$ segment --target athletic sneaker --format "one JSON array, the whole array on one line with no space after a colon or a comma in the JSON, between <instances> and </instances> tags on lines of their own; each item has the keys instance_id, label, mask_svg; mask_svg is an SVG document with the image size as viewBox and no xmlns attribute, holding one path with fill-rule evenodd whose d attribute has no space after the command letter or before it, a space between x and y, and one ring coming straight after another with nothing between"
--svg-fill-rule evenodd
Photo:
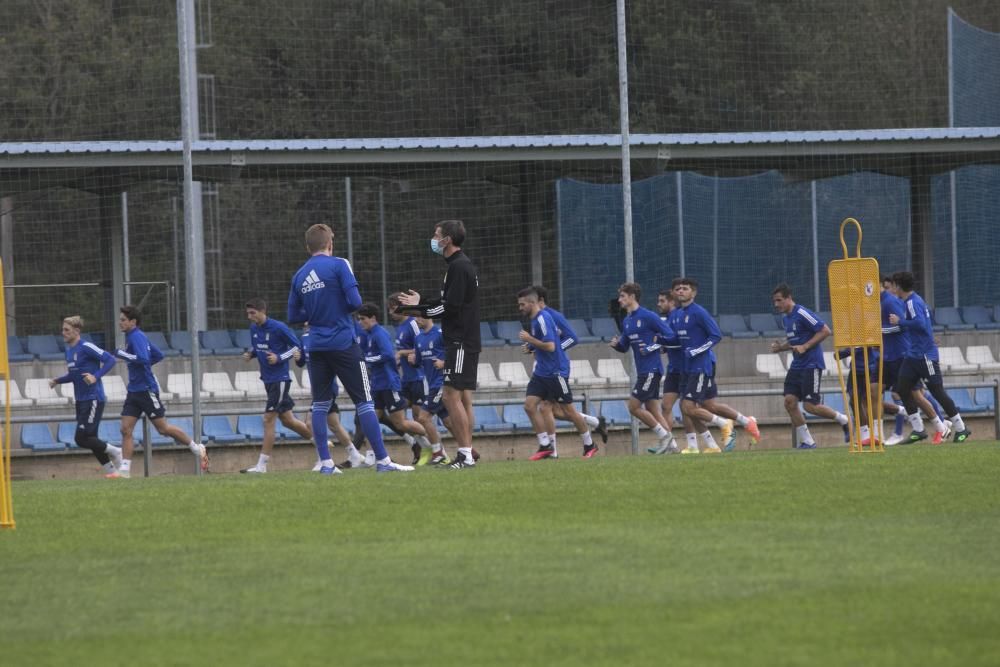
<instances>
[{"instance_id":1,"label":"athletic sneaker","mask_svg":"<svg viewBox=\"0 0 1000 667\"><path fill-rule=\"evenodd\" d=\"M599 421L598 425L594 428L593 432L598 434L601 438L602 444L606 444L608 440L608 435L607 422L604 416L599 417Z\"/></svg>"},{"instance_id":2,"label":"athletic sneaker","mask_svg":"<svg viewBox=\"0 0 1000 667\"><path fill-rule=\"evenodd\" d=\"M120 472L116 470L116 471L105 474L104 478L109 479L119 479L123 477L120 473Z\"/></svg>"},{"instance_id":3,"label":"athletic sneaker","mask_svg":"<svg viewBox=\"0 0 1000 667\"><path fill-rule=\"evenodd\" d=\"M447 465L447 468L456 470L468 468L476 468L475 460L475 456L473 462L468 462L463 453L457 452L455 458L451 463Z\"/></svg>"},{"instance_id":4,"label":"athletic sneaker","mask_svg":"<svg viewBox=\"0 0 1000 667\"><path fill-rule=\"evenodd\" d=\"M884 444L887 446L893 446L902 443L905 437L901 434L894 434L887 439Z\"/></svg>"},{"instance_id":5,"label":"athletic sneaker","mask_svg":"<svg viewBox=\"0 0 1000 667\"><path fill-rule=\"evenodd\" d=\"M701 454L700 449L696 446L688 446L681 450L681 454L685 455L690 454Z\"/></svg>"},{"instance_id":6,"label":"athletic sneaker","mask_svg":"<svg viewBox=\"0 0 1000 667\"><path fill-rule=\"evenodd\" d=\"M119 479L120 478L124 478L126 479L130 478L130 469L120 469L117 471Z\"/></svg>"},{"instance_id":7,"label":"athletic sneaker","mask_svg":"<svg viewBox=\"0 0 1000 667\"><path fill-rule=\"evenodd\" d=\"M355 449L348 457L348 459L342 467L359 468L365 467L365 457Z\"/></svg>"},{"instance_id":8,"label":"athletic sneaker","mask_svg":"<svg viewBox=\"0 0 1000 667\"><path fill-rule=\"evenodd\" d=\"M331 467L327 466L321 466L318 472L322 475L332 475L343 474L342 470L341 470L335 466Z\"/></svg>"},{"instance_id":9,"label":"athletic sneaker","mask_svg":"<svg viewBox=\"0 0 1000 667\"><path fill-rule=\"evenodd\" d=\"M953 441L957 443L963 443L972 435L972 431L967 428L963 430L956 432L954 435Z\"/></svg>"},{"instance_id":10,"label":"athletic sneaker","mask_svg":"<svg viewBox=\"0 0 1000 667\"><path fill-rule=\"evenodd\" d=\"M596 444L592 444L590 445L585 445L583 452L583 458L588 459L593 457L598 453L598 448Z\"/></svg>"},{"instance_id":11,"label":"athletic sneaker","mask_svg":"<svg viewBox=\"0 0 1000 667\"><path fill-rule=\"evenodd\" d=\"M701 453L708 454L721 454L722 450L718 447L706 447L706 449Z\"/></svg>"},{"instance_id":12,"label":"athletic sneaker","mask_svg":"<svg viewBox=\"0 0 1000 667\"><path fill-rule=\"evenodd\" d=\"M204 472L208 471L210 463L206 448L204 444L196 444L198 451L196 455L199 457L201 470Z\"/></svg>"},{"instance_id":13,"label":"athletic sneaker","mask_svg":"<svg viewBox=\"0 0 1000 667\"><path fill-rule=\"evenodd\" d=\"M926 431L914 431L909 434L908 439L904 440L905 444L913 444L928 438L928 435Z\"/></svg>"},{"instance_id":14,"label":"athletic sneaker","mask_svg":"<svg viewBox=\"0 0 1000 667\"><path fill-rule=\"evenodd\" d=\"M750 437L750 441L751 447L759 443L761 439L761 435L759 429L756 418L752 416L747 417L749 423L744 427Z\"/></svg>"},{"instance_id":15,"label":"athletic sneaker","mask_svg":"<svg viewBox=\"0 0 1000 667\"><path fill-rule=\"evenodd\" d=\"M311 472L319 472L322 467L322 461L318 460L317 461L314 465L311 470Z\"/></svg>"},{"instance_id":16,"label":"athletic sneaker","mask_svg":"<svg viewBox=\"0 0 1000 667\"><path fill-rule=\"evenodd\" d=\"M411 465L416 466L419 462L422 452L422 448L420 444L414 443L411 447L411 451L413 455L413 460Z\"/></svg>"},{"instance_id":17,"label":"athletic sneaker","mask_svg":"<svg viewBox=\"0 0 1000 667\"><path fill-rule=\"evenodd\" d=\"M725 441L723 446L722 451L729 452L734 451L736 442L736 438L735 435L731 435L728 440Z\"/></svg>"},{"instance_id":18,"label":"athletic sneaker","mask_svg":"<svg viewBox=\"0 0 1000 667\"><path fill-rule=\"evenodd\" d=\"M261 469L256 465L255 465L248 468L240 470L240 473L247 474L256 474L267 473L266 469Z\"/></svg>"},{"instance_id":19,"label":"athletic sneaker","mask_svg":"<svg viewBox=\"0 0 1000 667\"><path fill-rule=\"evenodd\" d=\"M668 432L666 436L660 438L658 445L655 447L651 447L647 448L647 452L654 455L671 454L678 453L678 449L674 437L672 433Z\"/></svg>"},{"instance_id":20,"label":"athletic sneaker","mask_svg":"<svg viewBox=\"0 0 1000 667\"><path fill-rule=\"evenodd\" d=\"M371 468L376 466L376 459L374 451L370 450L365 453L364 462L360 465L356 467L362 468Z\"/></svg>"},{"instance_id":21,"label":"athletic sneaker","mask_svg":"<svg viewBox=\"0 0 1000 667\"><path fill-rule=\"evenodd\" d=\"M951 430L952 422L949 420L944 420L943 424L946 429L942 432L936 430L932 437L932 444L939 445L948 439L951 435Z\"/></svg>"},{"instance_id":22,"label":"athletic sneaker","mask_svg":"<svg viewBox=\"0 0 1000 667\"><path fill-rule=\"evenodd\" d=\"M451 463L451 461L445 453L443 449L441 451L434 453L429 461L429 465L433 466L437 466L446 465Z\"/></svg>"},{"instance_id":23,"label":"athletic sneaker","mask_svg":"<svg viewBox=\"0 0 1000 667\"><path fill-rule=\"evenodd\" d=\"M807 450L816 449L817 446L815 442L809 443L800 443L797 447L797 449Z\"/></svg>"},{"instance_id":24,"label":"athletic sneaker","mask_svg":"<svg viewBox=\"0 0 1000 667\"><path fill-rule=\"evenodd\" d=\"M728 444L731 438L733 438L734 424L733 420L729 419L725 419L723 424L720 428L720 433L722 442Z\"/></svg>"},{"instance_id":25,"label":"athletic sneaker","mask_svg":"<svg viewBox=\"0 0 1000 667\"><path fill-rule=\"evenodd\" d=\"M432 457L432 450L428 448L422 448L422 452L415 465L419 466L423 466L427 465L430 461Z\"/></svg>"},{"instance_id":26,"label":"athletic sneaker","mask_svg":"<svg viewBox=\"0 0 1000 667\"><path fill-rule=\"evenodd\" d=\"M539 446L538 450L534 454L529 457L529 460L534 461L550 458L556 458L554 447L550 445L546 445L544 446ZM457 456L456 460L460 460Z\"/></svg>"},{"instance_id":27,"label":"athletic sneaker","mask_svg":"<svg viewBox=\"0 0 1000 667\"><path fill-rule=\"evenodd\" d=\"M407 466L390 461L387 463L378 463L376 466L376 472L379 473L402 472L409 472L414 470L414 466Z\"/></svg>"},{"instance_id":28,"label":"athletic sneaker","mask_svg":"<svg viewBox=\"0 0 1000 667\"><path fill-rule=\"evenodd\" d=\"M109 445L106 450L114 466L116 471L120 468L123 460L122 451L120 447Z\"/></svg>"},{"instance_id":29,"label":"athletic sneaker","mask_svg":"<svg viewBox=\"0 0 1000 667\"><path fill-rule=\"evenodd\" d=\"M844 443L850 443L851 441L850 428L849 423L841 425L843 430L844 438Z\"/></svg>"}]
</instances>

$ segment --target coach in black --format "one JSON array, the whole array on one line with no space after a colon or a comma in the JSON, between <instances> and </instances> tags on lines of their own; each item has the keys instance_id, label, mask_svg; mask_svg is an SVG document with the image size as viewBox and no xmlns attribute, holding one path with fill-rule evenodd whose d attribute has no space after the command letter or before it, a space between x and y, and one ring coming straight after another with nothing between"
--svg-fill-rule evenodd
<instances>
[{"instance_id":1,"label":"coach in black","mask_svg":"<svg viewBox=\"0 0 1000 667\"><path fill-rule=\"evenodd\" d=\"M461 249L466 235L464 224L458 220L446 220L437 224L430 243L432 251L445 257L448 266L439 300L421 302L420 294L412 290L400 296L400 305L415 307L407 310L418 310L428 318L440 319L443 338L446 348L444 373L443 402L450 416L451 430L458 445L458 454L450 466L455 469L473 467L475 463L472 450L473 394L476 388L478 359L481 348L477 268Z\"/></svg>"}]
</instances>

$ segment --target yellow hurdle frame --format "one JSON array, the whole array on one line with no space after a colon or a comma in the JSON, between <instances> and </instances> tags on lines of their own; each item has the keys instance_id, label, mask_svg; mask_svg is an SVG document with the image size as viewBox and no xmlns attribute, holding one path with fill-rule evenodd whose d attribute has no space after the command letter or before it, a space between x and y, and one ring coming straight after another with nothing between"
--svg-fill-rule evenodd
<instances>
[{"instance_id":1,"label":"yellow hurdle frame","mask_svg":"<svg viewBox=\"0 0 1000 667\"><path fill-rule=\"evenodd\" d=\"M854 388L851 421L850 453L884 452L882 428L883 408L883 372L880 279L878 262L872 257L861 257L862 227L855 218L846 218L840 225L840 240L845 259L831 261L828 266L828 282L830 294L835 355L845 347L852 352L851 375ZM863 445L860 438L861 421L858 389L862 380L865 384L867 424L871 434L869 444ZM873 397L871 372L869 368L869 351L878 349L878 393ZM850 258L844 234L848 224L853 224L857 230L856 256ZM838 359L837 372L845 407L849 404L846 383L842 367ZM859 347L863 349L863 373L853 361L853 350Z\"/></svg>"},{"instance_id":2,"label":"yellow hurdle frame","mask_svg":"<svg viewBox=\"0 0 1000 667\"><path fill-rule=\"evenodd\" d=\"M0 529L4 528L15 529L13 514L11 488L11 453L10 374L9 353L7 339L5 297L2 262L0 262L0 379L4 379L4 400L2 429L0 429Z\"/></svg>"}]
</instances>

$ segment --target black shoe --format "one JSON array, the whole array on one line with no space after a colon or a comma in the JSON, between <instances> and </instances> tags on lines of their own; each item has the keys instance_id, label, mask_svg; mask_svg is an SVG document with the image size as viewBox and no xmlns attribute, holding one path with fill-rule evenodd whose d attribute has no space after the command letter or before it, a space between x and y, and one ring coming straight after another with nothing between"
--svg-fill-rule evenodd
<instances>
[{"instance_id":1,"label":"black shoe","mask_svg":"<svg viewBox=\"0 0 1000 667\"><path fill-rule=\"evenodd\" d=\"M413 460L411 465L416 466L420 458L422 452L422 448L420 444L415 443L411 446L411 450L413 454Z\"/></svg>"},{"instance_id":2,"label":"black shoe","mask_svg":"<svg viewBox=\"0 0 1000 667\"><path fill-rule=\"evenodd\" d=\"M844 442L848 444L851 440L850 435L850 428L848 424L842 424L842 428L844 436Z\"/></svg>"},{"instance_id":3,"label":"black shoe","mask_svg":"<svg viewBox=\"0 0 1000 667\"><path fill-rule=\"evenodd\" d=\"M953 441L957 443L961 443L966 441L972 434L970 429L966 428L965 430L959 431L954 434Z\"/></svg>"},{"instance_id":4,"label":"black shoe","mask_svg":"<svg viewBox=\"0 0 1000 667\"><path fill-rule=\"evenodd\" d=\"M469 463L461 452L457 452L453 461L447 465L447 468L452 469L474 468L476 463Z\"/></svg>"},{"instance_id":5,"label":"black shoe","mask_svg":"<svg viewBox=\"0 0 1000 667\"><path fill-rule=\"evenodd\" d=\"M608 436L607 423L605 418L603 416L599 417L599 421L598 425L594 428L593 432L598 434L601 438L603 444L607 444Z\"/></svg>"},{"instance_id":6,"label":"black shoe","mask_svg":"<svg viewBox=\"0 0 1000 667\"><path fill-rule=\"evenodd\" d=\"M339 464L336 464L336 467L342 469L349 469L353 466L350 460L348 460L344 462Z\"/></svg>"},{"instance_id":7,"label":"black shoe","mask_svg":"<svg viewBox=\"0 0 1000 667\"><path fill-rule=\"evenodd\" d=\"M903 443L909 444L913 444L928 438L928 435L926 431L913 431Z\"/></svg>"}]
</instances>

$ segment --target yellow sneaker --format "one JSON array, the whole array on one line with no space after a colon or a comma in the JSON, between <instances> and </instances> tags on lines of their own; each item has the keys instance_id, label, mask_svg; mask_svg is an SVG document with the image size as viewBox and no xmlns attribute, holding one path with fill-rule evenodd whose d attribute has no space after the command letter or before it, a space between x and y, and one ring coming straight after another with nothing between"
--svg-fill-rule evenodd
<instances>
[{"instance_id":1,"label":"yellow sneaker","mask_svg":"<svg viewBox=\"0 0 1000 667\"><path fill-rule=\"evenodd\" d=\"M681 450L681 453L686 455L689 454L699 454L701 453L698 447L696 446L694 447L687 447Z\"/></svg>"},{"instance_id":2,"label":"yellow sneaker","mask_svg":"<svg viewBox=\"0 0 1000 667\"><path fill-rule=\"evenodd\" d=\"M429 464L432 458L433 454L432 449L427 447L423 447L417 461L415 465L419 466L423 466Z\"/></svg>"},{"instance_id":3,"label":"yellow sneaker","mask_svg":"<svg viewBox=\"0 0 1000 667\"><path fill-rule=\"evenodd\" d=\"M720 428L721 441L724 443L728 443L733 434L734 428L734 422L730 419L726 419L723 424Z\"/></svg>"},{"instance_id":4,"label":"yellow sneaker","mask_svg":"<svg viewBox=\"0 0 1000 667\"><path fill-rule=\"evenodd\" d=\"M722 452L721 448L715 447L708 447L701 453L710 454L721 454Z\"/></svg>"}]
</instances>

